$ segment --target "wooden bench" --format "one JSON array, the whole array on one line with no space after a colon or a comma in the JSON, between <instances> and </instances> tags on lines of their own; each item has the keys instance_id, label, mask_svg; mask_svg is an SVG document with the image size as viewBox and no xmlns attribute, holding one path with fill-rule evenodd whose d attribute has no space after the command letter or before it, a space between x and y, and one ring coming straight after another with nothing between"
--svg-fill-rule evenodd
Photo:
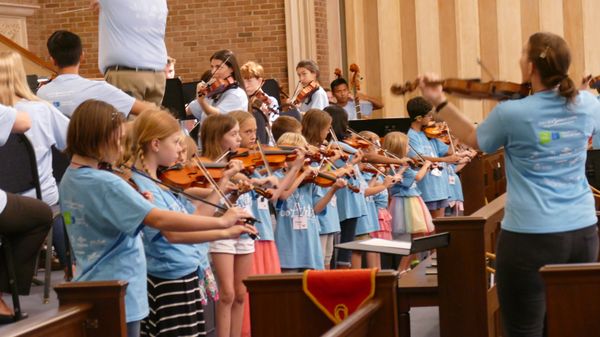
<instances>
[{"instance_id":1,"label":"wooden bench","mask_svg":"<svg viewBox=\"0 0 600 337\"><path fill-rule=\"evenodd\" d=\"M583 264L550 265L542 267L540 271L546 287L547 329L548 337L571 336L590 336L597 335L600 331L600 288L600 263L587 263Z\"/></svg>"},{"instance_id":2,"label":"wooden bench","mask_svg":"<svg viewBox=\"0 0 600 337\"><path fill-rule=\"evenodd\" d=\"M59 302L59 307L21 321L12 324L0 330L0 334L4 337L61 337L65 336L74 337L127 337L125 317L125 291L128 283L124 281L99 281L97 282L78 282L58 284L55 288Z\"/></svg>"},{"instance_id":3,"label":"wooden bench","mask_svg":"<svg viewBox=\"0 0 600 337\"><path fill-rule=\"evenodd\" d=\"M296 273L292 274L262 275L251 276L244 281L250 296L251 327L253 336L268 337L303 337L320 336L328 332L332 336L359 336L345 333L353 332L351 328L369 329L367 336L385 337L390 336L398 337L397 308L397 271L378 271L376 278L376 289L373 299L380 302L378 310L374 307L362 307L359 314L353 317L352 321L344 321L344 325L333 327L333 323L304 293L302 287L302 274Z\"/></svg>"}]
</instances>

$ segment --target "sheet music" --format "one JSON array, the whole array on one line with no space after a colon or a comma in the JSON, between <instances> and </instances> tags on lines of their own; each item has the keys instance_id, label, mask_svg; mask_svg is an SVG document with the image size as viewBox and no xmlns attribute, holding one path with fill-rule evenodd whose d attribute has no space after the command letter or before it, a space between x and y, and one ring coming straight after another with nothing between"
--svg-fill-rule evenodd
<instances>
[{"instance_id":1,"label":"sheet music","mask_svg":"<svg viewBox=\"0 0 600 337\"><path fill-rule=\"evenodd\" d=\"M410 250L411 246L411 242L409 241L397 241L387 240L376 238L366 240L358 242L362 245L366 245L382 247L396 248L401 249L405 249Z\"/></svg>"}]
</instances>

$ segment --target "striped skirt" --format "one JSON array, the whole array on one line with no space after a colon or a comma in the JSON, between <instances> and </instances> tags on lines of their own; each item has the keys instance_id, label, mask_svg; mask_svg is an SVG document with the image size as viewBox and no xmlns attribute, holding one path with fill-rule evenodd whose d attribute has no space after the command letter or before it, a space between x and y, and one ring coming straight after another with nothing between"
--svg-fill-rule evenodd
<instances>
[{"instance_id":1,"label":"striped skirt","mask_svg":"<svg viewBox=\"0 0 600 337\"><path fill-rule=\"evenodd\" d=\"M141 323L141 336L158 336L162 337L173 336L201 336L206 335L205 324L202 305L202 299L197 270L179 279L172 280L162 279L148 275L147 280L147 286L149 307L150 311L148 316Z\"/></svg>"}]
</instances>

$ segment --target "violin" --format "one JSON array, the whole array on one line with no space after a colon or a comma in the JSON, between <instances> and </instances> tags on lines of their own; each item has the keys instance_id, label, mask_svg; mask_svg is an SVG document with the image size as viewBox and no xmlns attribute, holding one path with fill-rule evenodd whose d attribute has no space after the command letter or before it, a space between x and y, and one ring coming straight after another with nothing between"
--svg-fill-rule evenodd
<instances>
[{"instance_id":1,"label":"violin","mask_svg":"<svg viewBox=\"0 0 600 337\"><path fill-rule=\"evenodd\" d=\"M302 102L308 97L309 97L320 87L317 81L312 81L307 85L303 87L292 102L294 105L298 105Z\"/></svg>"},{"instance_id":2,"label":"violin","mask_svg":"<svg viewBox=\"0 0 600 337\"><path fill-rule=\"evenodd\" d=\"M260 88L252 95L251 100L251 107L258 110L262 110L264 106L269 112L277 114L280 113L270 105L274 104L273 103L269 97Z\"/></svg>"},{"instance_id":3,"label":"violin","mask_svg":"<svg viewBox=\"0 0 600 337\"><path fill-rule=\"evenodd\" d=\"M582 84L586 84L589 85L590 88L595 89L599 92L600 92L600 75L595 77L591 75L587 75L589 76L584 77L582 81Z\"/></svg>"},{"instance_id":4,"label":"violin","mask_svg":"<svg viewBox=\"0 0 600 337\"><path fill-rule=\"evenodd\" d=\"M438 139L446 144L450 144L450 138L447 126L446 126L442 124L436 123L430 126L426 126L423 130L426 136L431 139Z\"/></svg>"},{"instance_id":5,"label":"violin","mask_svg":"<svg viewBox=\"0 0 600 337\"><path fill-rule=\"evenodd\" d=\"M349 145L354 148L359 149L364 149L368 148L372 145L371 144L365 140L354 136L352 136L343 140L343 142Z\"/></svg>"},{"instance_id":6,"label":"violin","mask_svg":"<svg viewBox=\"0 0 600 337\"><path fill-rule=\"evenodd\" d=\"M528 96L531 92L531 87L529 83L520 84L504 81L495 81L483 82L479 79L447 79L438 81L427 81L426 85L431 86L442 85L444 91L448 93L463 98L500 100L515 99L520 99ZM403 85L395 84L391 86L391 92L395 95L403 95L408 92L412 92L418 88L420 82L418 79L412 82L407 82Z\"/></svg>"},{"instance_id":7,"label":"violin","mask_svg":"<svg viewBox=\"0 0 600 337\"><path fill-rule=\"evenodd\" d=\"M198 90L198 97L206 96L208 98L212 98L222 93L231 88L237 87L238 83L232 76L229 76L225 79L221 79L213 78L207 82L201 82L200 84L204 83L204 87Z\"/></svg>"},{"instance_id":8,"label":"violin","mask_svg":"<svg viewBox=\"0 0 600 337\"><path fill-rule=\"evenodd\" d=\"M182 189L186 189L192 187L206 187L208 183L203 171L190 163L187 165L177 164L170 167L164 168L159 171L159 179L165 183ZM202 161L207 170L214 180L219 180L223 175L223 171L228 167L228 163L215 163L204 157L199 157L194 160L198 160Z\"/></svg>"},{"instance_id":9,"label":"violin","mask_svg":"<svg viewBox=\"0 0 600 337\"><path fill-rule=\"evenodd\" d=\"M337 181L338 177L334 175L321 171L320 170L316 176L310 176L305 178L302 184L309 183L313 183L321 187L330 187ZM351 184L347 184L346 187L351 191L355 193L359 193L361 191L358 187Z\"/></svg>"}]
</instances>

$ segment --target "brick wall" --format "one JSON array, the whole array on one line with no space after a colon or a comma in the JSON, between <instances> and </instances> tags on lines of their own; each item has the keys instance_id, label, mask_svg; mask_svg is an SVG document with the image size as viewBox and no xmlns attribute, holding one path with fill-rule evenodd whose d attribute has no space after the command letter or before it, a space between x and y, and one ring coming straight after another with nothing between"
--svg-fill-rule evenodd
<instances>
[{"instance_id":1,"label":"brick wall","mask_svg":"<svg viewBox=\"0 0 600 337\"><path fill-rule=\"evenodd\" d=\"M329 56L328 52L327 19L327 0L315 0L315 16L317 57L316 61L320 69L320 73L321 85L328 89L329 85L329 81L328 80L333 71L330 67L328 58Z\"/></svg>"},{"instance_id":2,"label":"brick wall","mask_svg":"<svg viewBox=\"0 0 600 337\"><path fill-rule=\"evenodd\" d=\"M236 53L240 65L249 60L253 60L263 65L268 78L275 78L281 83L287 83L287 63L284 0L225 0L212 2L197 0L168 0L169 14L167 25L166 42L169 55L177 59L176 72L184 81L196 80L204 70L208 69L210 55L219 49L231 49ZM80 35L84 44L85 58L80 71L85 77L101 77L97 67L97 15L88 11L58 15L55 13L89 6L89 0L9 0L6 2L33 4L42 7L28 21L29 49L42 58L48 60L45 44L49 35L56 30L63 29L72 31ZM327 29L326 0L315 0L318 56L317 60L322 70L322 77L327 79L330 71L327 62Z\"/></svg>"}]
</instances>

